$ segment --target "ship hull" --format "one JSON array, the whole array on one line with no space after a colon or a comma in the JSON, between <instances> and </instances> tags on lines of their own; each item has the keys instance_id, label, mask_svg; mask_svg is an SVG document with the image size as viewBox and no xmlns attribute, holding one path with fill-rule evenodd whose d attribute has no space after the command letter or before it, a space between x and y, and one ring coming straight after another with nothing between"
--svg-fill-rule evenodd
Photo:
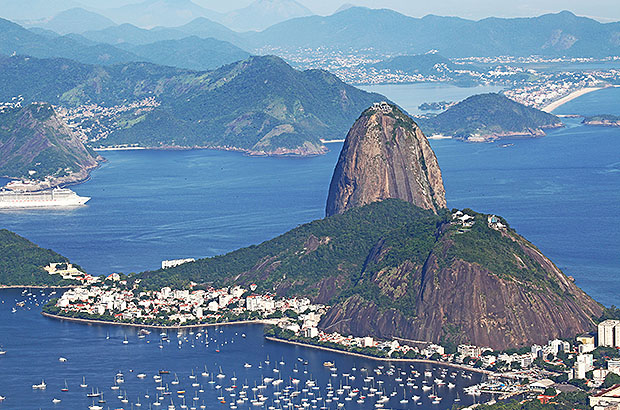
<instances>
[{"instance_id":1,"label":"ship hull","mask_svg":"<svg viewBox=\"0 0 620 410\"><path fill-rule=\"evenodd\" d=\"M37 192L0 192L0 210L15 209L50 208L65 207L76 207L85 205L91 198L89 197L80 197L72 191L68 189L57 189L53 190Z\"/></svg>"}]
</instances>

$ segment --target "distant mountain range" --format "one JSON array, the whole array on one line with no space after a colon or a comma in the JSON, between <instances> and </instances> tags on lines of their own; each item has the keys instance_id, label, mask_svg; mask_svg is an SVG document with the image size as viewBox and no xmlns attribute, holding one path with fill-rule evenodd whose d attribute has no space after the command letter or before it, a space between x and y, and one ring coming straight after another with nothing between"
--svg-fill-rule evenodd
<instances>
[{"instance_id":1,"label":"distant mountain range","mask_svg":"<svg viewBox=\"0 0 620 410\"><path fill-rule=\"evenodd\" d=\"M129 4L121 7L99 11L110 18L121 23L130 23L139 27L150 28L158 26L167 26L169 27L183 25L199 17L216 18L220 17L220 14L204 8L189 0L145 0L145 1Z\"/></svg>"},{"instance_id":2,"label":"distant mountain range","mask_svg":"<svg viewBox=\"0 0 620 410\"><path fill-rule=\"evenodd\" d=\"M258 30L262 30L273 25L292 18L309 16L315 14L304 6L294 0L257 0L246 7L226 14L222 18L216 19L231 29L239 31Z\"/></svg>"},{"instance_id":3,"label":"distant mountain range","mask_svg":"<svg viewBox=\"0 0 620 410\"><path fill-rule=\"evenodd\" d=\"M89 135L92 144L104 146L123 144L136 144L149 147L207 147L239 150L259 154L286 155L313 155L327 152L319 138L341 138L362 111L373 102L384 100L382 96L365 92L344 83L334 76L322 70L296 71L278 57L255 57L222 67L212 72L196 72L145 63L134 63L106 67L85 65L62 59L39 59L24 57L0 57L0 102L21 94L27 102L44 101L68 107L75 107L85 104L95 104L105 107L119 106L128 107L137 101L152 98L158 102L152 109L129 109L111 117L104 137L95 133ZM95 127L100 119L95 115L83 115L80 126L87 130Z\"/></svg>"},{"instance_id":4,"label":"distant mountain range","mask_svg":"<svg viewBox=\"0 0 620 410\"><path fill-rule=\"evenodd\" d=\"M116 25L116 23L108 18L96 13L78 7L67 10L63 11L51 18L46 18L32 24L33 26L53 31L59 34L63 35L71 33L82 33L91 30L101 30Z\"/></svg>"},{"instance_id":5,"label":"distant mountain range","mask_svg":"<svg viewBox=\"0 0 620 410\"><path fill-rule=\"evenodd\" d=\"M620 51L620 22L603 24L588 18L578 17L568 11L531 18L491 18L475 21L452 17L443 17L431 15L421 18L409 17L388 9L376 10L358 7L352 7L327 17L315 16L292 19L273 26L252 37L255 44L289 48L310 47L329 47L339 49L373 49L380 53L393 54L421 54L433 49L447 57L513 55L518 56L538 54L542 55L597 56L618 55Z\"/></svg>"},{"instance_id":6,"label":"distant mountain range","mask_svg":"<svg viewBox=\"0 0 620 410\"><path fill-rule=\"evenodd\" d=\"M112 20L121 23L129 23L136 26L149 29L156 27L174 27L184 25L198 18L206 18L223 24L230 28L241 32L257 30L262 30L274 24L293 18L313 15L312 11L295 0L256 0L243 8L225 13L217 12L203 7L190 0L145 0L119 6L109 3L83 5L80 1L66 0L45 1L41 0L21 0L17 8L15 0L0 0L0 17L9 19L32 26L50 29L62 34L71 32L80 34L89 23L99 23L91 26L90 30L102 29L101 23ZM74 18L79 13L83 17L81 21ZM61 26L61 22L67 23Z\"/></svg>"},{"instance_id":7,"label":"distant mountain range","mask_svg":"<svg viewBox=\"0 0 620 410\"><path fill-rule=\"evenodd\" d=\"M426 119L419 119L418 123L427 135L439 134L469 141L487 141L500 138L511 137L537 137L545 135L545 129L561 127L562 123L558 117L534 108L525 106L502 95L494 93L488 93L471 96L436 116Z\"/></svg>"},{"instance_id":8,"label":"distant mountain range","mask_svg":"<svg viewBox=\"0 0 620 410\"><path fill-rule=\"evenodd\" d=\"M250 56L249 53L227 42L209 38L204 39L194 36L176 40L166 40L148 44L136 46L125 46L124 48L147 61L154 62L158 64L196 70L211 70L232 62L244 60Z\"/></svg>"},{"instance_id":9,"label":"distant mountain range","mask_svg":"<svg viewBox=\"0 0 620 410\"><path fill-rule=\"evenodd\" d=\"M29 30L7 20L0 19L0 54L9 55L28 55L41 58L58 57L69 58L82 63L104 65L121 64L131 62L149 62L162 65L169 65L181 68L201 70L213 69L217 67L247 58L251 54L228 42L211 38L200 38L180 32L171 33L171 29L165 29L148 31L130 25L112 26L98 32L98 35L89 35L89 31L83 35L73 34L61 36L41 29ZM206 20L194 21L186 30L207 34L210 26L218 33L217 25L224 31L233 32L218 24ZM106 43L118 43L114 45Z\"/></svg>"}]
</instances>

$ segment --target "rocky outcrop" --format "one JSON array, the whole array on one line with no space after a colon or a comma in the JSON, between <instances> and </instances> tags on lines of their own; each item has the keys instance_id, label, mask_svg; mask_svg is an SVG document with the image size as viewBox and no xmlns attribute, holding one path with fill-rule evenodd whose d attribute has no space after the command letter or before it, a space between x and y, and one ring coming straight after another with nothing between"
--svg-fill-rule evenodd
<instances>
[{"instance_id":1,"label":"rocky outcrop","mask_svg":"<svg viewBox=\"0 0 620 410\"><path fill-rule=\"evenodd\" d=\"M393 105L383 104L374 106L364 112L349 131L343 147L331 181L326 209L326 216L339 214L349 209L390 198L402 199L424 209L428 209L435 212L446 207L445 193L441 173L434 153L423 133L413 120Z\"/></svg>"},{"instance_id":2,"label":"rocky outcrop","mask_svg":"<svg viewBox=\"0 0 620 410\"><path fill-rule=\"evenodd\" d=\"M449 229L441 235L423 266L413 266L409 260L402 261L398 268L389 270L394 274L387 285L377 273L365 286L376 285L397 307L383 306L356 293L333 307L324 317L320 325L324 330L343 334L368 335L384 338L397 338L420 341L467 343L499 349L545 343L552 338L570 338L594 328L593 318L601 316L602 307L580 289L537 249L512 231L506 229L501 237L503 252L491 253L490 259L500 261L505 250L516 244L514 257L522 270L537 273L531 277L499 274L488 265L459 255L455 248L454 235L460 235L459 240L475 232L457 233ZM391 249L381 255L380 259L389 258ZM408 290L413 297L404 297ZM468 244L476 247L476 241ZM400 289L398 293L389 290Z\"/></svg>"},{"instance_id":3,"label":"rocky outcrop","mask_svg":"<svg viewBox=\"0 0 620 410\"><path fill-rule=\"evenodd\" d=\"M68 127L56 113L53 107L47 104L31 104L27 106L7 108L0 112L0 174L12 178L28 179L36 183L25 185L22 189L29 186L41 189L59 185L77 182L87 179L90 170L96 167L103 159L84 145L78 132Z\"/></svg>"}]
</instances>

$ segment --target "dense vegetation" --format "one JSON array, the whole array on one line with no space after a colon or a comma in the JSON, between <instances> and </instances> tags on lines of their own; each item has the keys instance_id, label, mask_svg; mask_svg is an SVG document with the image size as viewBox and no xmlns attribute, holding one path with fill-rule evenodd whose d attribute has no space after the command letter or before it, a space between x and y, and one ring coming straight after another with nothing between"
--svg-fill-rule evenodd
<instances>
[{"instance_id":1,"label":"dense vegetation","mask_svg":"<svg viewBox=\"0 0 620 410\"><path fill-rule=\"evenodd\" d=\"M0 112L0 175L16 178L23 177L37 179L42 179L46 176L61 177L86 170L95 166L97 154L85 146L59 121L53 108L47 104L32 104L22 108L6 109ZM83 174L82 179L87 175Z\"/></svg>"},{"instance_id":2,"label":"dense vegetation","mask_svg":"<svg viewBox=\"0 0 620 410\"><path fill-rule=\"evenodd\" d=\"M499 94L489 93L470 97L434 117L418 120L419 124L427 135L434 134L440 134L465 139L475 135L486 136L502 136L502 134L541 135L543 128L556 127L561 124L560 120L555 116L533 108L525 106Z\"/></svg>"},{"instance_id":3,"label":"dense vegetation","mask_svg":"<svg viewBox=\"0 0 620 410\"><path fill-rule=\"evenodd\" d=\"M200 260L169 269L141 273L142 285L151 288L159 288L167 285L185 287L191 283L212 283L218 286L256 283L261 291L272 291L290 296L297 295L317 297L323 302L334 304L356 295L375 304L381 309L395 309L408 316L414 316L420 283L413 271L422 266L432 253L437 256L441 267L448 267L456 260L463 260L482 266L497 277L533 283L556 292L557 286L540 265L520 247L518 243L526 243L508 227L505 235L487 226L486 216L466 209L470 215L475 215L476 224L465 233L456 225L450 223L449 212L437 215L400 200L389 199L304 225L269 241L220 256ZM518 263L516 255L523 264Z\"/></svg>"},{"instance_id":4,"label":"dense vegetation","mask_svg":"<svg viewBox=\"0 0 620 410\"><path fill-rule=\"evenodd\" d=\"M535 399L522 401L518 400L507 401L507 402L502 401L492 405L482 405L477 408L484 410L576 410L574 409L586 410L590 410L588 394L582 391L576 391L578 392L562 393L553 398L549 404L542 404L539 400Z\"/></svg>"},{"instance_id":5,"label":"dense vegetation","mask_svg":"<svg viewBox=\"0 0 620 410\"><path fill-rule=\"evenodd\" d=\"M313 295L317 291L316 284L322 280L341 275L346 279L342 286L343 290L350 288L361 279L369 252L381 238L401 229L410 230L433 231L442 218L400 200L387 200L347 212L343 214L305 224L283 235L259 245L241 249L228 254L184 264L178 267L140 274L150 288L159 288L166 285L187 286L191 281L199 283L212 282L221 286L239 279L243 282L256 282L260 291L272 291L286 282L292 285L281 289L288 294L302 294ZM412 242L423 242L426 249L434 243L434 236L425 235L423 239L412 238ZM408 249L402 249L403 254Z\"/></svg>"},{"instance_id":6,"label":"dense vegetation","mask_svg":"<svg viewBox=\"0 0 620 410\"><path fill-rule=\"evenodd\" d=\"M15 234L5 229L0 229L0 285L11 286L58 286L67 285L67 282L62 280L59 275L50 275L42 268L54 262L70 262L67 258L60 255L51 250L41 248L26 239Z\"/></svg>"},{"instance_id":7,"label":"dense vegetation","mask_svg":"<svg viewBox=\"0 0 620 410\"><path fill-rule=\"evenodd\" d=\"M142 63L105 67L89 66L61 59L46 60L18 57L0 57L0 101L22 94L27 101L44 101L70 107L93 103L103 106L125 105L149 97L155 98L162 104L150 113L132 113L120 118L110 135L103 139L90 135L94 145L138 144L145 146L174 146L233 147L247 150L273 152L280 148L300 151L305 154L323 153L324 148L319 138L341 138L362 111L373 102L385 99L378 95L365 92L348 85L329 73L320 70L296 71L276 56L255 57L208 72L196 72Z\"/></svg>"}]
</instances>

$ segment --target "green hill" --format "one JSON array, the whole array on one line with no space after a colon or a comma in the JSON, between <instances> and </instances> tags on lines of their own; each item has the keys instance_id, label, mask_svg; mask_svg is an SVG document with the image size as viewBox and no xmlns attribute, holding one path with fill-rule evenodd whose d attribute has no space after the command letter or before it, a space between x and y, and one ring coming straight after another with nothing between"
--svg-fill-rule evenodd
<instances>
[{"instance_id":1,"label":"green hill","mask_svg":"<svg viewBox=\"0 0 620 410\"><path fill-rule=\"evenodd\" d=\"M427 135L439 134L472 141L479 141L490 140L505 137L535 137L545 135L544 129L562 127L560 119L553 115L521 104L499 94L491 93L471 96L436 116L417 121Z\"/></svg>"},{"instance_id":2,"label":"green hill","mask_svg":"<svg viewBox=\"0 0 620 410\"><path fill-rule=\"evenodd\" d=\"M385 100L382 96L366 92L348 85L329 73L319 70L297 71L276 56L254 57L207 72L198 72L144 63L136 63L106 67L86 65L60 59L41 60L23 57L0 57L0 102L21 94L28 101L44 101L67 107L95 104L105 107L122 106L126 107L137 101L153 97L159 106L151 110L132 109L106 119L107 133L90 132L88 136L93 146L105 146L121 144L137 144L150 147L214 147L243 150L252 153L307 155L321 154L327 150L319 139L342 138L360 113L373 102ZM79 124L85 131L101 123L100 118L95 115L82 117Z\"/></svg>"},{"instance_id":3,"label":"green hill","mask_svg":"<svg viewBox=\"0 0 620 410\"><path fill-rule=\"evenodd\" d=\"M52 263L67 263L70 261L65 257L51 250L41 248L28 240L16 234L5 229L0 229L0 286L61 286L69 284L61 279L59 275L50 275L42 268Z\"/></svg>"},{"instance_id":4,"label":"green hill","mask_svg":"<svg viewBox=\"0 0 620 410\"><path fill-rule=\"evenodd\" d=\"M186 286L190 283L224 285L257 283L260 291L292 296L306 296L332 307L321 322L320 327L345 334L397 337L415 340L467 342L499 348L543 342L553 337L570 337L593 326L591 318L600 316L602 308L578 288L531 244L517 234L500 218L493 219L506 227L490 226L489 216L463 210L475 220L473 226L466 228L454 220L449 212L437 215L400 200L389 199L350 210L342 214L305 224L272 240L218 257L204 259L169 269L141 273L142 285L157 289L163 285Z\"/></svg>"},{"instance_id":5,"label":"green hill","mask_svg":"<svg viewBox=\"0 0 620 410\"><path fill-rule=\"evenodd\" d=\"M53 108L47 104L32 104L22 107L0 109L0 175L12 178L24 178L36 180L42 180L48 177L53 177L51 185L57 185L61 183L80 181L87 178L89 170L97 166L98 162L98 155L88 148L84 146L76 132L67 127L59 118Z\"/></svg>"}]
</instances>

